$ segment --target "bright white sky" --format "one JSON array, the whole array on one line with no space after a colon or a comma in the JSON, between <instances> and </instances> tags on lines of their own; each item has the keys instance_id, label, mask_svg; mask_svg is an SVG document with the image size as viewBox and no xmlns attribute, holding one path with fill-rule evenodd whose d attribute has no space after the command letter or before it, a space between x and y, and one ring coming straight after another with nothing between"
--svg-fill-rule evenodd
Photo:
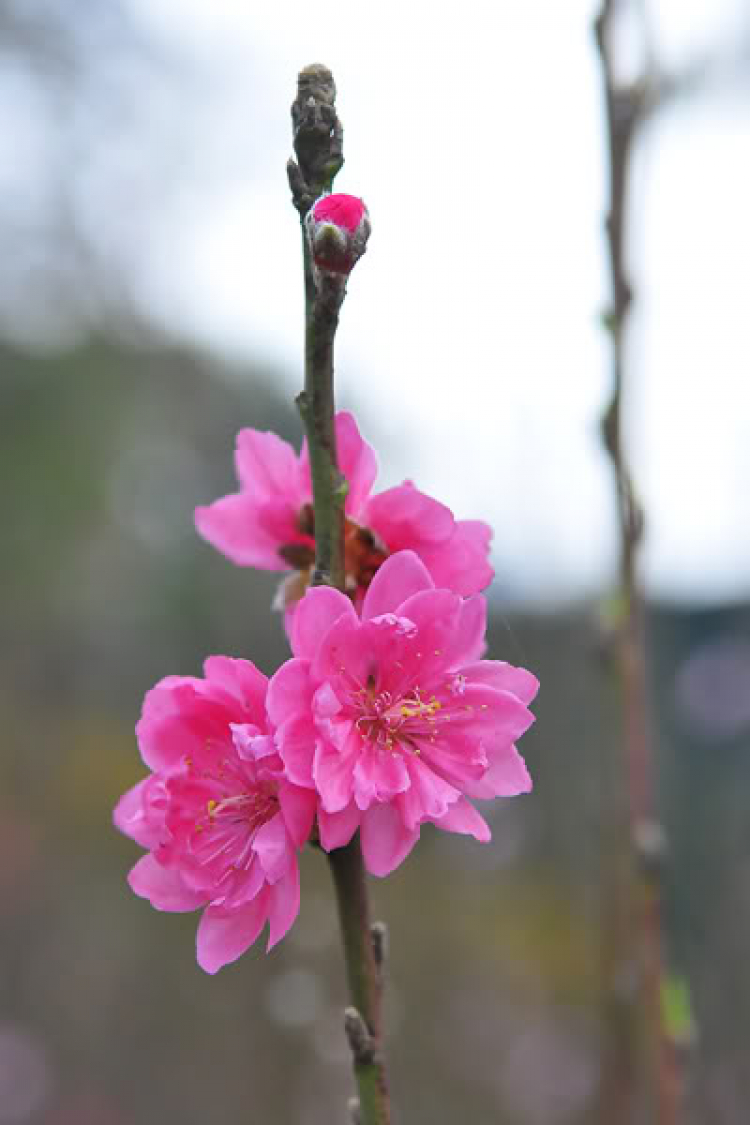
<instances>
[{"instance_id":1,"label":"bright white sky","mask_svg":"<svg viewBox=\"0 0 750 1125\"><path fill-rule=\"evenodd\" d=\"M609 351L597 319L609 296L601 226L605 195L599 77L589 24L597 5L588 0L512 0L447 7L445 18L434 3L260 3L243 0L130 0L144 24L214 64L229 97L234 79L250 68L262 97L260 135L245 138L255 148L252 182L227 182L193 229L167 232L149 267L153 299L167 319L236 354L266 352L288 371L290 397L299 385L302 313L298 231L283 173L290 150L289 106L300 66L322 60L335 71L347 160L336 189L364 196L374 221L369 251L352 276L339 334L337 365L340 400L358 410L364 430L380 450L384 484L409 476L464 517L485 517L495 528L499 591L533 601L581 595L606 584L614 556L611 480L598 438L598 420L609 390ZM719 80L661 115L650 128L635 170L633 251L640 308L632 337L632 387L628 404L634 462L649 516L646 569L650 589L663 596L718 601L750 592L750 342L747 275L750 251L747 87ZM725 60L749 25L740 0L651 0L654 46L669 68L683 68L717 52Z\"/></svg>"}]
</instances>

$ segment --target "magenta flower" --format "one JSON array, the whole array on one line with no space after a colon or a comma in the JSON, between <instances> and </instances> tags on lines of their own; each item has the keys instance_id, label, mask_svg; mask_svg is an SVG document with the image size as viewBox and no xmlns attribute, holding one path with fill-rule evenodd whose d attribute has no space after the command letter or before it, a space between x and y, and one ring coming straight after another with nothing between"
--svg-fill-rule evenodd
<instances>
[{"instance_id":1,"label":"magenta flower","mask_svg":"<svg viewBox=\"0 0 750 1125\"><path fill-rule=\"evenodd\" d=\"M295 611L291 639L294 656L271 678L266 705L289 781L317 791L319 839L326 851L346 844L359 827L366 866L375 875L387 875L404 859L418 839L423 822L488 841L489 827L467 799L517 795L532 788L528 772L514 744L534 720L527 707L539 687L531 673L501 662L483 660L486 607L482 596L465 599L446 589L437 589L426 567L413 551L395 554L382 565L365 595L360 619L348 598L328 587L311 588Z\"/></svg>"},{"instance_id":2,"label":"magenta flower","mask_svg":"<svg viewBox=\"0 0 750 1125\"><path fill-rule=\"evenodd\" d=\"M204 665L205 678L169 676L147 694L137 732L142 757L153 773L120 798L113 817L118 828L148 850L129 873L130 888L160 910L180 912L206 907L197 930L197 962L210 974L237 958L255 941L267 920L270 928L269 950L285 935L299 911L299 878L297 851L310 835L316 803L314 794L289 782L267 729L265 707L268 680L251 662L212 656Z\"/></svg>"},{"instance_id":3,"label":"magenta flower","mask_svg":"<svg viewBox=\"0 0 750 1125\"><path fill-rule=\"evenodd\" d=\"M363 440L352 415L342 411L336 415L336 435L340 468L350 487L346 498L345 554L347 589L358 605L374 574L388 555L409 548L424 562L436 586L467 596L488 586L494 573L487 560L491 530L483 521L456 521L449 508L421 492L410 482L371 496L378 465L373 449ZM315 550L311 476L306 442L299 457L290 445L271 433L245 429L238 434L235 462L241 490L195 510L195 522L200 535L238 565L276 571L292 570L296 573L284 584L281 601L290 606L303 595L312 570Z\"/></svg>"},{"instance_id":4,"label":"magenta flower","mask_svg":"<svg viewBox=\"0 0 750 1125\"><path fill-rule=\"evenodd\" d=\"M371 228L368 211L362 199L348 194L336 193L320 197L309 210L305 223L306 230L314 263L324 273L347 276L365 251Z\"/></svg>"}]
</instances>

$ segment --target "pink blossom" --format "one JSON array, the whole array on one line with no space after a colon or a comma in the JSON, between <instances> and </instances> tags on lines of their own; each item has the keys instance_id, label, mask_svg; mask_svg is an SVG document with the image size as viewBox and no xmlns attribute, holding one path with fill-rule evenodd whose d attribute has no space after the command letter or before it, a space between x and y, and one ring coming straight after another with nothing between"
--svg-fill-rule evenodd
<instances>
[{"instance_id":1,"label":"pink blossom","mask_svg":"<svg viewBox=\"0 0 750 1125\"><path fill-rule=\"evenodd\" d=\"M383 563L365 595L360 619L348 598L327 586L310 589L298 606L290 632L294 656L270 680L267 705L289 781L317 791L320 841L327 850L346 844L359 827L366 866L375 875L385 875L395 868L414 846L424 822L485 841L491 837L487 824L466 797L491 798L528 792L532 782L514 744L534 720L528 707L539 685L531 673L502 662L483 660L486 608L481 595L465 599L449 590L436 588L427 568L414 552L404 550Z\"/></svg>"},{"instance_id":2,"label":"pink blossom","mask_svg":"<svg viewBox=\"0 0 750 1125\"><path fill-rule=\"evenodd\" d=\"M491 531L482 521L456 521L449 508L421 492L410 482L373 495L372 490L378 469L374 451L362 438L352 414L341 412L336 415L336 436L340 468L347 481L345 544L347 590L358 604L381 563L388 555L404 549L413 550L425 564L436 586L467 596L478 592L491 582L493 572L487 560ZM199 534L237 564L275 571L294 570L283 589L282 604L291 605L305 592L314 560L314 529L310 467L306 442L299 457L290 445L271 433L245 429L238 434L235 461L241 491L196 509L195 520Z\"/></svg>"},{"instance_id":3,"label":"pink blossom","mask_svg":"<svg viewBox=\"0 0 750 1125\"><path fill-rule=\"evenodd\" d=\"M309 837L315 810L315 794L288 781L267 729L265 707L268 679L249 661L212 656L204 665L205 678L169 676L147 694L137 732L142 757L152 773L121 798L114 813L115 825L149 851L129 872L130 888L160 910L182 912L205 907L197 932L197 962L210 974L237 958L255 941L267 920L270 928L269 949L288 931L299 910L299 878L297 851Z\"/></svg>"},{"instance_id":4,"label":"pink blossom","mask_svg":"<svg viewBox=\"0 0 750 1125\"><path fill-rule=\"evenodd\" d=\"M305 225L313 260L317 268L325 273L345 276L349 274L356 263L365 251L371 228L368 210L362 199L351 195L337 193L321 196L308 211Z\"/></svg>"}]
</instances>

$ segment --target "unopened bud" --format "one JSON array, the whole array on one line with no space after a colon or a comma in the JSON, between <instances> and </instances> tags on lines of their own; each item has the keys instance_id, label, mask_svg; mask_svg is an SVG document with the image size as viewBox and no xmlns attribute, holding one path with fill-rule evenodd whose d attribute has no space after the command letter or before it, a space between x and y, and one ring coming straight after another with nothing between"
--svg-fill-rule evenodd
<instances>
[{"instance_id":1,"label":"unopened bud","mask_svg":"<svg viewBox=\"0 0 750 1125\"><path fill-rule=\"evenodd\" d=\"M357 197L345 194L322 195L311 207L306 219L307 234L314 263L318 269L326 273L348 275L365 250L371 227L368 211L363 201Z\"/></svg>"}]
</instances>

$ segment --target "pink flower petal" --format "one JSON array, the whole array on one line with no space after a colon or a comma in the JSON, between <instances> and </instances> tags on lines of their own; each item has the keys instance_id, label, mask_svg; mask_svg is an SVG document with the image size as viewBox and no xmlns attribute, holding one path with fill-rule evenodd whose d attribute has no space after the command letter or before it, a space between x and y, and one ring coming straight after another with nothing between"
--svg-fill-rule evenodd
<instances>
[{"instance_id":1,"label":"pink flower petal","mask_svg":"<svg viewBox=\"0 0 750 1125\"><path fill-rule=\"evenodd\" d=\"M398 608L398 613L414 625L414 634L409 643L396 659L404 666L407 681L416 681L423 686L432 683L436 676L442 676L445 668L455 664L454 651L462 648L461 617L462 610L461 599L450 591L429 589L421 591L406 599ZM388 664L387 687L392 691L397 688L399 668L392 656Z\"/></svg>"},{"instance_id":2,"label":"pink flower petal","mask_svg":"<svg viewBox=\"0 0 750 1125\"><path fill-rule=\"evenodd\" d=\"M279 548L285 544L285 539L271 533L260 521L260 508L257 502L245 493L238 493L221 498L206 506L200 506L195 509L194 520L196 528L201 537L237 565L254 567L279 572L289 570L289 564L279 555ZM291 509L285 508L288 513L286 523L292 523Z\"/></svg>"},{"instance_id":3,"label":"pink flower petal","mask_svg":"<svg viewBox=\"0 0 750 1125\"><path fill-rule=\"evenodd\" d=\"M368 526L375 531L393 553L406 549L413 549L421 553L422 547L446 543L454 533L455 521L449 508L418 490L409 481L402 485L387 490L373 497L368 501L363 517Z\"/></svg>"},{"instance_id":4,"label":"pink flower petal","mask_svg":"<svg viewBox=\"0 0 750 1125\"><path fill-rule=\"evenodd\" d=\"M310 789L300 787L283 781L279 786L278 796L281 810L287 830L296 848L302 848L309 838L311 832L317 805L317 794Z\"/></svg>"},{"instance_id":5,"label":"pink flower petal","mask_svg":"<svg viewBox=\"0 0 750 1125\"><path fill-rule=\"evenodd\" d=\"M478 660L486 649L485 639L487 607L485 598L477 594L462 602L459 635L456 639L456 644L452 651L452 659L459 665Z\"/></svg>"},{"instance_id":6,"label":"pink flower petal","mask_svg":"<svg viewBox=\"0 0 750 1125\"><path fill-rule=\"evenodd\" d=\"M349 804L353 794L353 771L357 760L359 738L355 735L347 751L341 751L333 748L320 741L316 747L313 764L313 777L316 789L320 795L322 807L328 812L339 812Z\"/></svg>"},{"instance_id":7,"label":"pink flower petal","mask_svg":"<svg viewBox=\"0 0 750 1125\"><path fill-rule=\"evenodd\" d=\"M265 887L251 902L234 911L226 912L219 908L210 907L205 910L199 924L197 934L197 960L201 968L212 975L225 965L235 960L250 947L257 938L267 919L269 904L269 888Z\"/></svg>"},{"instance_id":8,"label":"pink flower petal","mask_svg":"<svg viewBox=\"0 0 750 1125\"><path fill-rule=\"evenodd\" d=\"M345 845L349 843L359 826L362 814L353 801L350 805L338 812L330 813L319 807L317 816L321 846L327 852Z\"/></svg>"},{"instance_id":9,"label":"pink flower petal","mask_svg":"<svg viewBox=\"0 0 750 1125\"><path fill-rule=\"evenodd\" d=\"M345 411L337 412L335 422L336 442L339 467L348 482L348 490L345 502L345 511L356 517L369 495L378 471L377 459L373 448L362 438L353 415Z\"/></svg>"},{"instance_id":10,"label":"pink flower petal","mask_svg":"<svg viewBox=\"0 0 750 1125\"><path fill-rule=\"evenodd\" d=\"M232 739L237 753L242 760L250 762L257 762L276 754L276 747L271 735L257 734L257 727L251 724L244 724L230 723L229 726L232 733Z\"/></svg>"},{"instance_id":11,"label":"pink flower petal","mask_svg":"<svg viewBox=\"0 0 750 1125\"><path fill-rule=\"evenodd\" d=\"M206 904L206 894L186 888L178 872L171 868L167 868L157 862L153 854L149 853L139 859L128 875L128 883L135 894L148 900L157 909L169 912L189 912Z\"/></svg>"},{"instance_id":12,"label":"pink flower petal","mask_svg":"<svg viewBox=\"0 0 750 1125\"><path fill-rule=\"evenodd\" d=\"M480 739L475 732L457 729L455 724L451 724L450 735L444 734L433 743L428 740L421 743L420 747L422 758L431 770L460 790L466 790L468 781L478 781L484 774L488 766L488 759Z\"/></svg>"},{"instance_id":13,"label":"pink flower petal","mask_svg":"<svg viewBox=\"0 0 750 1125\"><path fill-rule=\"evenodd\" d=\"M415 829L425 820L435 820L445 815L447 809L461 797L459 791L435 773L417 757L409 757L408 766L410 785L407 791L402 793L398 799L398 806L407 829Z\"/></svg>"},{"instance_id":14,"label":"pink flower petal","mask_svg":"<svg viewBox=\"0 0 750 1125\"><path fill-rule=\"evenodd\" d=\"M275 883L285 875L294 859L292 851L289 846L285 822L281 813L277 813L258 829L254 837L252 846L269 883Z\"/></svg>"},{"instance_id":15,"label":"pink flower petal","mask_svg":"<svg viewBox=\"0 0 750 1125\"><path fill-rule=\"evenodd\" d=\"M242 706L247 715L249 721L253 721L259 726L264 725L265 713L265 701L268 683L268 679L251 661L223 656L210 656L204 663L204 673L206 681L221 688Z\"/></svg>"},{"instance_id":16,"label":"pink flower petal","mask_svg":"<svg viewBox=\"0 0 750 1125\"><path fill-rule=\"evenodd\" d=\"M394 612L410 597L418 592L435 588L429 573L414 551L402 551L388 558L380 567L366 593L362 610L362 620Z\"/></svg>"},{"instance_id":17,"label":"pink flower petal","mask_svg":"<svg viewBox=\"0 0 750 1125\"><path fill-rule=\"evenodd\" d=\"M352 776L355 801L358 807L364 810L375 802L388 801L410 787L409 772L401 754L393 753L380 747L365 743L358 753Z\"/></svg>"},{"instance_id":18,"label":"pink flower petal","mask_svg":"<svg viewBox=\"0 0 750 1125\"><path fill-rule=\"evenodd\" d=\"M299 494L298 458L292 447L272 432L263 432L247 428L240 431L237 437L235 460L237 475L243 489L252 494L257 503L284 497L300 506L310 497Z\"/></svg>"},{"instance_id":19,"label":"pink flower petal","mask_svg":"<svg viewBox=\"0 0 750 1125\"><path fill-rule=\"evenodd\" d=\"M457 521L453 534L447 542L434 546L420 546L420 555L430 571L437 588L445 587L463 596L469 596L487 588L495 575L487 557L492 533L491 528L481 521Z\"/></svg>"},{"instance_id":20,"label":"pink flower petal","mask_svg":"<svg viewBox=\"0 0 750 1125\"><path fill-rule=\"evenodd\" d=\"M502 796L508 797L530 792L532 788L532 781L524 761L514 745L504 748L491 758L490 766L482 778L468 782L464 786L465 791L469 796L486 799Z\"/></svg>"},{"instance_id":21,"label":"pink flower petal","mask_svg":"<svg viewBox=\"0 0 750 1125\"><path fill-rule=\"evenodd\" d=\"M163 829L161 824L154 822L153 818L148 817L144 800L152 787L153 774L138 783L121 797L114 810L113 819L115 826L141 846L148 849L158 846Z\"/></svg>"},{"instance_id":22,"label":"pink flower petal","mask_svg":"<svg viewBox=\"0 0 750 1125\"><path fill-rule=\"evenodd\" d=\"M141 717L136 726L136 733L141 754L145 764L154 770L173 768L205 741L202 731L185 722L182 705L186 699L194 698L203 685L197 678L172 676L164 679L146 694Z\"/></svg>"},{"instance_id":23,"label":"pink flower petal","mask_svg":"<svg viewBox=\"0 0 750 1125\"><path fill-rule=\"evenodd\" d=\"M525 706L534 700L539 688L539 681L534 675L525 669L501 661L483 660L468 665L462 669L464 677L474 683L483 683L496 689L505 691L515 695Z\"/></svg>"},{"instance_id":24,"label":"pink flower petal","mask_svg":"<svg viewBox=\"0 0 750 1125\"><path fill-rule=\"evenodd\" d=\"M310 588L297 607L292 623L291 644L295 657L313 659L324 637L331 627L340 617L346 616L356 623L357 616L349 598L334 588L323 586Z\"/></svg>"},{"instance_id":25,"label":"pink flower petal","mask_svg":"<svg viewBox=\"0 0 750 1125\"><path fill-rule=\"evenodd\" d=\"M298 916L300 903L300 885L298 864L296 858L288 873L270 889L269 900L269 937L267 949L269 952L287 932Z\"/></svg>"},{"instance_id":26,"label":"pink flower petal","mask_svg":"<svg viewBox=\"0 0 750 1125\"><path fill-rule=\"evenodd\" d=\"M309 672L309 661L301 659L292 659L285 662L271 678L269 682L266 703L267 712L272 724L278 727L287 723L291 715L309 713L312 693Z\"/></svg>"},{"instance_id":27,"label":"pink flower petal","mask_svg":"<svg viewBox=\"0 0 750 1125\"><path fill-rule=\"evenodd\" d=\"M392 804L378 804L370 807L362 816L360 835L362 851L366 868L373 875L382 877L389 874L400 865L412 849L419 838L419 828L410 830L406 828L398 811Z\"/></svg>"},{"instance_id":28,"label":"pink flower petal","mask_svg":"<svg viewBox=\"0 0 750 1125\"><path fill-rule=\"evenodd\" d=\"M473 836L480 842L488 842L491 838L491 831L481 815L466 799L462 797L448 808L447 812L439 819L434 820L436 827L444 830Z\"/></svg>"},{"instance_id":29,"label":"pink flower petal","mask_svg":"<svg viewBox=\"0 0 750 1125\"><path fill-rule=\"evenodd\" d=\"M300 715L293 716L277 730L276 735L279 753L285 767L286 776L291 783L303 787L313 787L313 760L318 740L317 732L308 714L303 711Z\"/></svg>"}]
</instances>

